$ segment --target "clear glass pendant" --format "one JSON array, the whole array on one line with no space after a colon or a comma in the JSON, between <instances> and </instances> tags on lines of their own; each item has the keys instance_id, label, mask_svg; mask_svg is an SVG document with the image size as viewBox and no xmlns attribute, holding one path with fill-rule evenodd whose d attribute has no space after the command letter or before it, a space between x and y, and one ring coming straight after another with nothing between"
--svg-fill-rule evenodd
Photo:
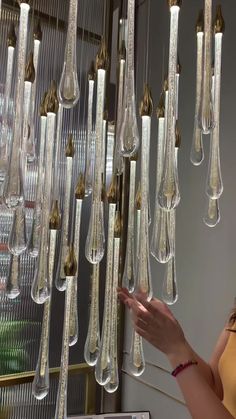
<instances>
[{"instance_id":1,"label":"clear glass pendant","mask_svg":"<svg viewBox=\"0 0 236 419\"><path fill-rule=\"evenodd\" d=\"M12 254L10 262L9 271L6 284L6 296L10 299L14 299L18 297L20 293L20 289L19 278L20 274L19 269L19 260L18 256Z\"/></svg>"},{"instance_id":2,"label":"clear glass pendant","mask_svg":"<svg viewBox=\"0 0 236 419\"><path fill-rule=\"evenodd\" d=\"M220 221L220 214L219 201L218 199L214 199L208 198L207 201L205 213L203 220L205 224L209 227L215 227Z\"/></svg>"},{"instance_id":3,"label":"clear glass pendant","mask_svg":"<svg viewBox=\"0 0 236 419\"><path fill-rule=\"evenodd\" d=\"M25 210L24 206L20 206L15 209L13 215L13 221L8 241L8 247L10 252L14 255L18 256L24 252L27 248L26 226L25 223Z\"/></svg>"},{"instance_id":4,"label":"clear glass pendant","mask_svg":"<svg viewBox=\"0 0 236 419\"><path fill-rule=\"evenodd\" d=\"M66 108L71 108L75 106L78 101L80 96L80 92L78 80L77 63L77 28L78 6L78 0L70 0L69 13L68 27L66 43L63 69L59 86L58 92L60 103Z\"/></svg>"},{"instance_id":5,"label":"clear glass pendant","mask_svg":"<svg viewBox=\"0 0 236 419\"><path fill-rule=\"evenodd\" d=\"M137 376L138 376L142 375L145 369L145 360L144 356L142 338L138 333L133 330L131 348L129 356L129 369L132 375Z\"/></svg>"}]
</instances>

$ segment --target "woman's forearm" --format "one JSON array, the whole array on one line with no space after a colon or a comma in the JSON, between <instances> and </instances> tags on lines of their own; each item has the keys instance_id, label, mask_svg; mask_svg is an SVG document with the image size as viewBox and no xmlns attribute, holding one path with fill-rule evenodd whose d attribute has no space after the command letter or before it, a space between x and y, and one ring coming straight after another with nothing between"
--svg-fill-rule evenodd
<instances>
[{"instance_id":1,"label":"woman's forearm","mask_svg":"<svg viewBox=\"0 0 236 419\"><path fill-rule=\"evenodd\" d=\"M185 353L182 349L181 356L177 354L168 356L168 357L173 369L181 363L191 360L190 356L194 354L194 358L198 363L198 365L193 365L187 368L178 374L176 378L182 392L188 408L191 414L193 419L201 419L205 418L210 419L232 419L233 417L224 406L219 398L214 391L214 382L213 378L210 378L211 370L200 358L196 356L192 350L188 348ZM184 355L188 358L183 359Z\"/></svg>"}]
</instances>

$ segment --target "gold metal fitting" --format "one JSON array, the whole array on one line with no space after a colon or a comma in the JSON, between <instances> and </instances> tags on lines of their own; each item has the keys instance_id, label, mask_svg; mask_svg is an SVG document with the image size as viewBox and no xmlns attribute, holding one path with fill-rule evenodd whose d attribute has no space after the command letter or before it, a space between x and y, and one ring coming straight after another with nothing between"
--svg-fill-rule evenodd
<instances>
[{"instance_id":1,"label":"gold metal fitting","mask_svg":"<svg viewBox=\"0 0 236 419\"><path fill-rule=\"evenodd\" d=\"M17 0L19 5L19 6L24 3L27 4L31 3L30 2L30 0Z\"/></svg>"},{"instance_id":2,"label":"gold metal fitting","mask_svg":"<svg viewBox=\"0 0 236 419\"><path fill-rule=\"evenodd\" d=\"M44 116L46 117L47 115L45 109L45 103L48 92L45 92L42 99L40 106L40 116Z\"/></svg>"},{"instance_id":3,"label":"gold metal fitting","mask_svg":"<svg viewBox=\"0 0 236 419\"><path fill-rule=\"evenodd\" d=\"M126 60L126 50L125 41L123 40L121 44L121 46L119 52L119 60Z\"/></svg>"},{"instance_id":4,"label":"gold metal fitting","mask_svg":"<svg viewBox=\"0 0 236 419\"><path fill-rule=\"evenodd\" d=\"M176 6L181 7L182 3L182 0L167 0L167 2L170 8L174 6Z\"/></svg>"},{"instance_id":5,"label":"gold metal fitting","mask_svg":"<svg viewBox=\"0 0 236 419\"><path fill-rule=\"evenodd\" d=\"M222 14L222 10L221 5L218 5L217 7L215 20L213 25L214 31L215 34L220 33L224 33L225 31L225 22Z\"/></svg>"},{"instance_id":6,"label":"gold metal fitting","mask_svg":"<svg viewBox=\"0 0 236 419\"><path fill-rule=\"evenodd\" d=\"M12 47L15 48L17 39L15 31L15 28L14 23L11 23L9 33L8 32L7 45L8 47Z\"/></svg>"},{"instance_id":7,"label":"gold metal fitting","mask_svg":"<svg viewBox=\"0 0 236 419\"><path fill-rule=\"evenodd\" d=\"M140 116L151 116L153 112L153 102L150 89L148 85L149 84L145 84L143 98L140 105Z\"/></svg>"},{"instance_id":8,"label":"gold metal fitting","mask_svg":"<svg viewBox=\"0 0 236 419\"><path fill-rule=\"evenodd\" d=\"M163 85L163 90L164 92L168 91L169 88L168 83L168 75L166 75Z\"/></svg>"},{"instance_id":9,"label":"gold metal fitting","mask_svg":"<svg viewBox=\"0 0 236 419\"><path fill-rule=\"evenodd\" d=\"M175 137L176 141L175 142L175 146L176 148L180 148L181 144L181 135L178 121L176 121L175 130Z\"/></svg>"},{"instance_id":10,"label":"gold metal fitting","mask_svg":"<svg viewBox=\"0 0 236 419\"><path fill-rule=\"evenodd\" d=\"M95 64L93 60L91 62L90 68L88 74L88 81L92 80L93 81L94 81L96 77L96 73Z\"/></svg>"},{"instance_id":11,"label":"gold metal fitting","mask_svg":"<svg viewBox=\"0 0 236 419\"><path fill-rule=\"evenodd\" d=\"M136 210L141 210L141 200L142 202L141 193L141 186L140 182L139 182L137 191L135 199L135 204Z\"/></svg>"},{"instance_id":12,"label":"gold metal fitting","mask_svg":"<svg viewBox=\"0 0 236 419\"><path fill-rule=\"evenodd\" d=\"M49 228L52 230L59 230L61 226L61 219L59 209L58 201L56 199L53 203L51 212L49 222Z\"/></svg>"},{"instance_id":13,"label":"gold metal fitting","mask_svg":"<svg viewBox=\"0 0 236 419\"><path fill-rule=\"evenodd\" d=\"M38 19L34 29L34 35L33 33L34 40L42 41L42 31L41 27L40 20Z\"/></svg>"},{"instance_id":14,"label":"gold metal fitting","mask_svg":"<svg viewBox=\"0 0 236 419\"><path fill-rule=\"evenodd\" d=\"M120 238L121 236L121 220L120 211L117 210L116 212L115 219L114 236L114 238Z\"/></svg>"},{"instance_id":15,"label":"gold metal fitting","mask_svg":"<svg viewBox=\"0 0 236 419\"><path fill-rule=\"evenodd\" d=\"M69 247L68 252L64 266L64 270L66 277L72 277L76 275L77 269L77 263L74 251L74 247L72 243Z\"/></svg>"},{"instance_id":16,"label":"gold metal fitting","mask_svg":"<svg viewBox=\"0 0 236 419\"><path fill-rule=\"evenodd\" d=\"M73 136L72 134L69 134L66 147L65 153L66 157L73 157L75 153L75 149L74 145Z\"/></svg>"},{"instance_id":17,"label":"gold metal fitting","mask_svg":"<svg viewBox=\"0 0 236 419\"><path fill-rule=\"evenodd\" d=\"M104 37L102 37L100 48L96 57L96 71L100 69L102 69L107 70L109 66L109 58L106 43Z\"/></svg>"},{"instance_id":18,"label":"gold metal fitting","mask_svg":"<svg viewBox=\"0 0 236 419\"><path fill-rule=\"evenodd\" d=\"M133 155L130 156L130 161L136 161L137 162L139 158L139 154L137 150Z\"/></svg>"},{"instance_id":19,"label":"gold metal fitting","mask_svg":"<svg viewBox=\"0 0 236 419\"><path fill-rule=\"evenodd\" d=\"M45 102L45 112L48 113L54 113L56 114L58 112L59 104L57 93L57 86L55 81L52 81L51 86L46 97Z\"/></svg>"},{"instance_id":20,"label":"gold metal fitting","mask_svg":"<svg viewBox=\"0 0 236 419\"><path fill-rule=\"evenodd\" d=\"M25 81L29 82L34 83L35 79L35 70L33 58L33 52L30 52L28 62L26 63L25 70Z\"/></svg>"},{"instance_id":21,"label":"gold metal fitting","mask_svg":"<svg viewBox=\"0 0 236 419\"><path fill-rule=\"evenodd\" d=\"M195 27L196 33L203 32L204 32L204 11L202 8L199 12L197 20Z\"/></svg>"},{"instance_id":22,"label":"gold metal fitting","mask_svg":"<svg viewBox=\"0 0 236 419\"><path fill-rule=\"evenodd\" d=\"M114 174L112 177L112 180L108 190L107 195L108 203L110 204L114 203L114 205L117 201L117 178Z\"/></svg>"},{"instance_id":23,"label":"gold metal fitting","mask_svg":"<svg viewBox=\"0 0 236 419\"><path fill-rule=\"evenodd\" d=\"M160 97L159 103L157 109L156 113L157 115L158 120L160 118L164 118L165 116L165 107L164 94L162 93Z\"/></svg>"},{"instance_id":24,"label":"gold metal fitting","mask_svg":"<svg viewBox=\"0 0 236 419\"><path fill-rule=\"evenodd\" d=\"M85 195L85 179L83 174L81 173L80 173L76 187L75 192L75 198L79 200L80 198L80 200L84 199Z\"/></svg>"}]
</instances>

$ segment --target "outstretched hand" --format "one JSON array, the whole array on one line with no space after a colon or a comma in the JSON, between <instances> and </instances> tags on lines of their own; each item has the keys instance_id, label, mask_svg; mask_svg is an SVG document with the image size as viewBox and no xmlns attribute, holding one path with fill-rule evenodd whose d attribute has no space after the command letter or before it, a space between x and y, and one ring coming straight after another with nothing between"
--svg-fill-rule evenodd
<instances>
[{"instance_id":1,"label":"outstretched hand","mask_svg":"<svg viewBox=\"0 0 236 419\"><path fill-rule=\"evenodd\" d=\"M176 354L178 352L180 353L185 350L187 343L185 339L183 331L181 327L166 304L159 300L153 298L149 303L142 294L130 294L126 288L118 288L118 295L121 301L131 310L134 327L137 333L145 339L151 344L169 357Z\"/></svg>"}]
</instances>

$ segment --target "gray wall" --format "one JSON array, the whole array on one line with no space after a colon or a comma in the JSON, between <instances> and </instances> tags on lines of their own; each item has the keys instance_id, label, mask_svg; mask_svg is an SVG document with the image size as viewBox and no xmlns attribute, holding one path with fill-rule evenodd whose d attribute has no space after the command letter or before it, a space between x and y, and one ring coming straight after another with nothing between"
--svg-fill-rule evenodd
<instances>
[{"instance_id":1,"label":"gray wall","mask_svg":"<svg viewBox=\"0 0 236 419\"><path fill-rule=\"evenodd\" d=\"M180 105L180 124L182 132L182 145L179 157L179 173L182 199L177 212L177 269L179 292L179 300L173 308L173 312L181 323L189 340L197 352L206 359L209 358L215 343L233 304L236 293L235 235L236 231L235 163L236 151L235 117L236 71L235 32L234 18L236 11L236 0L223 1L223 11L226 23L226 32L224 37L221 128L221 151L224 192L220 202L222 220L214 230L206 227L202 220L206 204L205 183L209 150L209 137L204 138L206 157L202 166L193 168L189 158L192 138L195 92L196 40L194 27L199 8L203 7L203 1L199 0L183 1L180 17L180 35L179 39L180 57L183 68L181 78ZM159 369L148 366L141 379L159 388L158 392L123 374L123 411L138 410L150 410L153 419L184 419L190 417L185 407L162 392L177 398L182 398L172 377ZM163 49L165 49L165 70L167 66L169 17L166 0L151 0L151 20L150 25L151 35L149 59L150 69L150 82L156 106L161 89L163 58ZM146 24L146 3L139 8L138 32L138 67L137 74L139 99L142 91L145 34ZM155 175L157 120L153 116L150 178L152 207L154 199L155 187L153 181ZM154 294L160 298L164 268L152 259L152 267ZM146 343L144 347L146 359L160 366L169 367L163 355ZM126 334L125 351L129 351L131 330L128 318ZM128 369L127 356L125 356L124 369ZM218 2L213 1L215 7Z\"/></svg>"}]
</instances>

